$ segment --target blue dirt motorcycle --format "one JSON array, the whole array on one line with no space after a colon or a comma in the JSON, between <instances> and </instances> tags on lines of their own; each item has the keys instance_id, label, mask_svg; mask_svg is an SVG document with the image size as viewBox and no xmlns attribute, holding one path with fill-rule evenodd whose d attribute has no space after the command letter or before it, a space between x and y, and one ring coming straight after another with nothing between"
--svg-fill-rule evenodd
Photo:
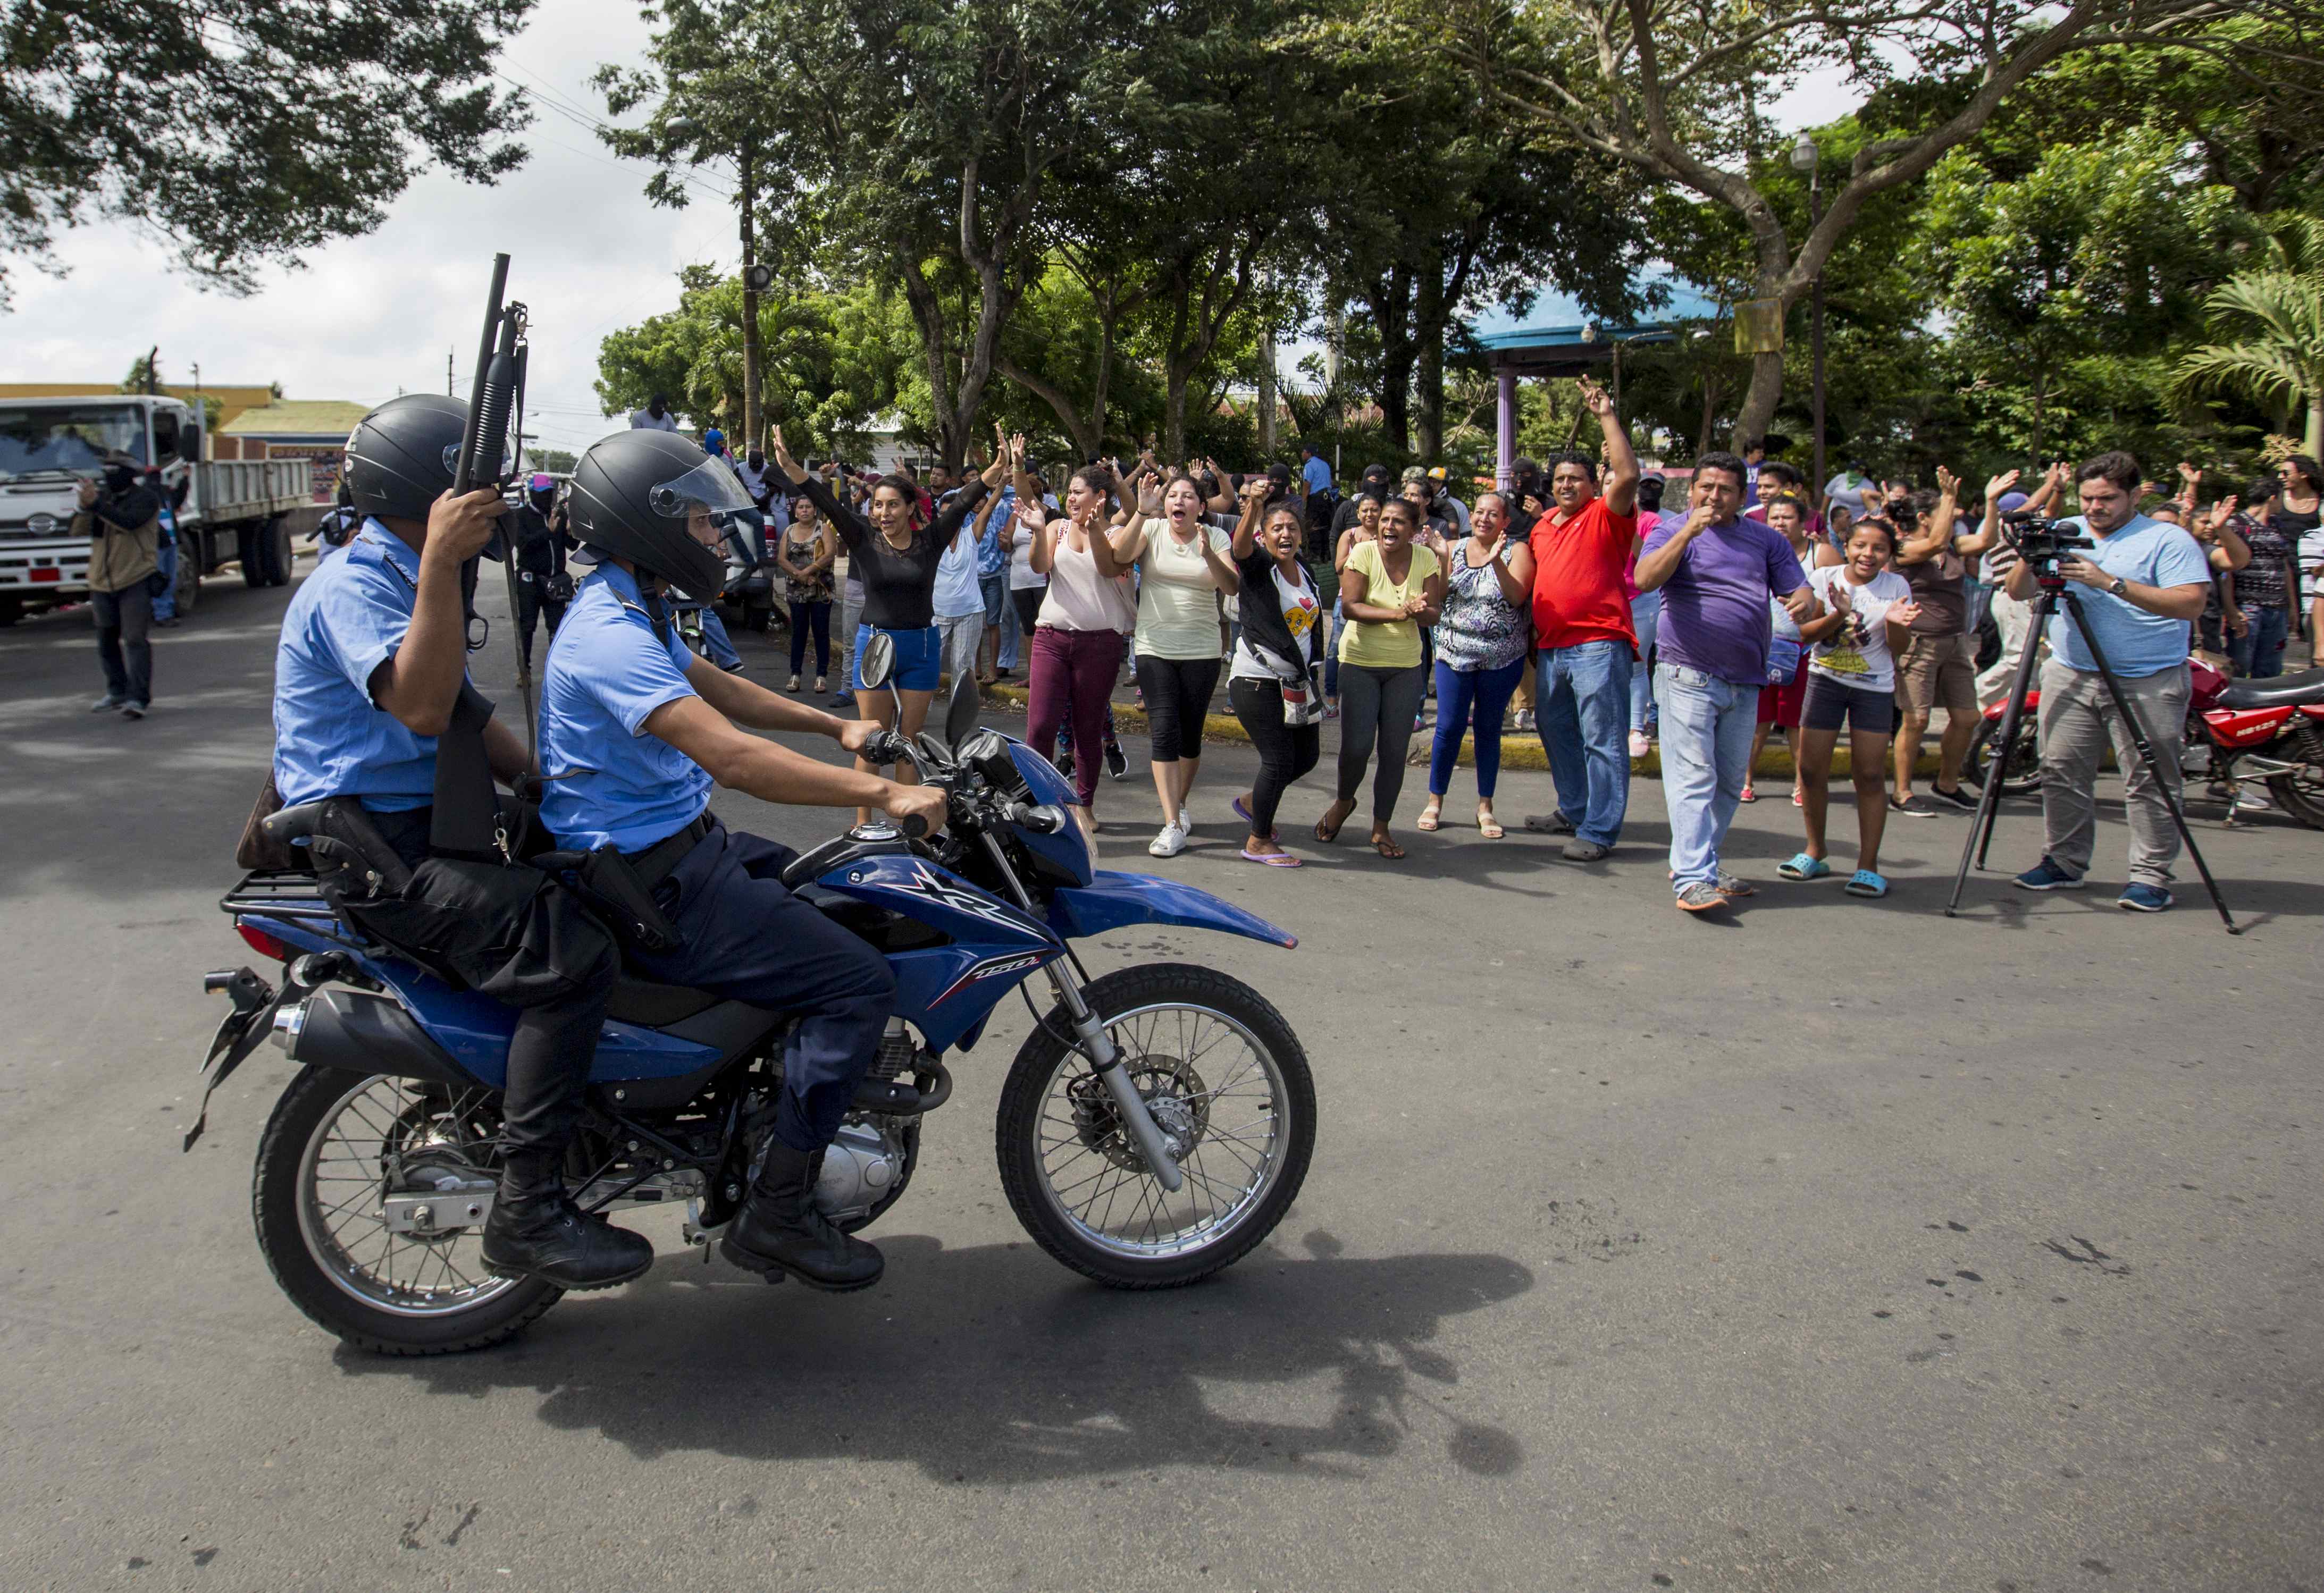
<instances>
[{"instance_id":1,"label":"blue dirt motorcycle","mask_svg":"<svg viewBox=\"0 0 2324 1593\"><path fill-rule=\"evenodd\" d=\"M917 838L883 821L861 825L796 859L785 883L885 953L900 990L878 1059L822 1168L816 1200L843 1229L867 1228L896 1204L914 1179L924 1122L952 1096L951 1062L977 1045L1000 1001L1042 974L1055 995L1017 1054L999 1099L996 1146L1001 1183L1019 1222L1052 1257L1101 1283L1130 1290L1188 1285L1234 1263L1274 1229L1300 1190L1312 1153L1317 1107L1306 1056L1283 1016L1248 984L1204 966L1153 962L1090 979L1069 943L1144 923L1214 929L1293 947L1295 937L1208 893L1159 878L1095 870L1061 776L1023 743L978 726L973 681L952 696L944 732L866 749L882 762L905 755L949 796L945 831ZM550 1284L494 1275L481 1261L480 1235L497 1189L500 1101L513 1009L438 980L344 923L305 872L249 875L222 902L246 944L285 964L280 991L246 968L208 977L235 1004L210 1048L203 1098L269 1036L301 1066L279 1099L259 1145L253 1202L259 1245L283 1291L317 1323L365 1350L419 1355L479 1348L514 1335L559 1298ZM774 1119L788 1020L780 1013L695 990L623 978L614 990L567 1178L584 1210L682 1204L687 1241L706 1248L742 1203L753 1154ZM865 678L884 679L889 662L876 641ZM272 820L279 836L299 833L300 809Z\"/></svg>"}]
</instances>

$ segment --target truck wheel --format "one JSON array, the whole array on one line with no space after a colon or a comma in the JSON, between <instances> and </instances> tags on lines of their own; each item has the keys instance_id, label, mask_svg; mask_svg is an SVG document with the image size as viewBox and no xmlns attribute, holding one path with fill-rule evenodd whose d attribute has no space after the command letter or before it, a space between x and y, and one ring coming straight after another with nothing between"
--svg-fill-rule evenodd
<instances>
[{"instance_id":1,"label":"truck wheel","mask_svg":"<svg viewBox=\"0 0 2324 1593\"><path fill-rule=\"evenodd\" d=\"M14 625L23 617L23 610L22 599L13 594L0 594L0 629Z\"/></svg>"},{"instance_id":2,"label":"truck wheel","mask_svg":"<svg viewBox=\"0 0 2324 1593\"><path fill-rule=\"evenodd\" d=\"M266 585L263 558L263 540L260 534L261 528L245 523L237 526L235 530L236 553L245 587L259 588Z\"/></svg>"},{"instance_id":3,"label":"truck wheel","mask_svg":"<svg viewBox=\"0 0 2324 1593\"><path fill-rule=\"evenodd\" d=\"M181 619L193 613L198 603L201 592L201 550L199 545L182 535L180 541L180 562L176 579L175 609Z\"/></svg>"},{"instance_id":4,"label":"truck wheel","mask_svg":"<svg viewBox=\"0 0 2324 1593\"><path fill-rule=\"evenodd\" d=\"M269 585L285 585L290 581L295 554L291 534L287 520L279 517L268 522Z\"/></svg>"}]
</instances>

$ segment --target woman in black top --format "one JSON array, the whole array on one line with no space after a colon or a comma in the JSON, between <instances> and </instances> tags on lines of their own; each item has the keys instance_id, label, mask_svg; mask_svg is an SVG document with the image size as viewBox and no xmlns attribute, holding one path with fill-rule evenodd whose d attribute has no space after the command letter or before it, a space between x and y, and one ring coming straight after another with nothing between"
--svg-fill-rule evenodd
<instances>
[{"instance_id":1,"label":"woman in black top","mask_svg":"<svg viewBox=\"0 0 2324 1593\"><path fill-rule=\"evenodd\" d=\"M1244 483L1242 511L1230 549L1240 576L1240 629L1230 666L1230 702L1260 758L1261 767L1251 791L1233 802L1249 830L1240 855L1245 861L1277 867L1300 866L1276 839L1276 815L1284 790L1315 767L1320 755L1320 631L1324 611L1319 592L1298 557L1305 536L1303 518L1287 500L1265 506L1272 483L1262 476Z\"/></svg>"},{"instance_id":2,"label":"woman in black top","mask_svg":"<svg viewBox=\"0 0 2324 1593\"><path fill-rule=\"evenodd\" d=\"M941 667L941 640L933 615L933 594L939 560L975 509L1001 477L1009 452L997 427L1000 456L940 509L928 527L914 527L917 489L900 474L879 478L867 501L868 519L838 501L820 477L808 473L792 459L779 427L773 437L774 460L788 479L814 504L849 553L851 570L862 583L864 595L853 656L857 662L853 681L859 715L914 738L924 726ZM895 646L894 695L864 687L860 664L872 636L885 633ZM910 763L899 762L890 776L900 784L917 783ZM881 772L859 756L856 768L865 772ZM897 696L901 696L901 723L898 726ZM870 811L858 809L859 823L868 819Z\"/></svg>"},{"instance_id":3,"label":"woman in black top","mask_svg":"<svg viewBox=\"0 0 2324 1593\"><path fill-rule=\"evenodd\" d=\"M2296 567L2310 576L2309 638L2312 651L2324 630L2324 585L2313 579L2319 568L2324 568L2324 546L2319 546L2319 520L2324 520L2324 466L2307 456L2293 455L2278 465L2282 489L2268 514L2268 521L2292 547Z\"/></svg>"}]
</instances>

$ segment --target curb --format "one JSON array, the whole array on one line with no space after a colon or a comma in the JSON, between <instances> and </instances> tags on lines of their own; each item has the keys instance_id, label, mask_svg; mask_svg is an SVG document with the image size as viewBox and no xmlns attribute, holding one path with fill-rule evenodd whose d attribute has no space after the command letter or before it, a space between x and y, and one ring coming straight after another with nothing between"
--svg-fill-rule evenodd
<instances>
[{"instance_id":1,"label":"curb","mask_svg":"<svg viewBox=\"0 0 2324 1593\"><path fill-rule=\"evenodd\" d=\"M1540 741L1532 732L1508 732L1502 745L1502 768L1547 773L1547 756ZM1237 717L1213 713L1205 716L1204 739L1246 746L1251 742ZM1794 769L1789 747L1772 745L1764 749L1753 775L1791 779ZM991 683L982 687L983 701L1025 713L1029 694L1027 687L1010 683ZM1134 704L1114 703L1116 728L1124 732L1148 728L1147 714ZM1646 756L1630 760L1634 778L1660 778L1659 749L1651 749ZM1852 778L1850 750L1844 743L1835 750L1831 777L1835 782ZM1933 778L1939 770L1935 753L1925 750L1915 766L1915 776ZM1473 736L1464 736L1457 765L1466 768L1473 766ZM1407 760L1415 767L1427 763L1427 746L1423 742Z\"/></svg>"}]
</instances>

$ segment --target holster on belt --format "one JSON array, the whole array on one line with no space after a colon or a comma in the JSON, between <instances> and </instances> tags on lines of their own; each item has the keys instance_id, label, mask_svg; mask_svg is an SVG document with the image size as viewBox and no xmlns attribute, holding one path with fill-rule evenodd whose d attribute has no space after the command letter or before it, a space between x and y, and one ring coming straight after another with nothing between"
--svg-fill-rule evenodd
<instances>
[{"instance_id":1,"label":"holster on belt","mask_svg":"<svg viewBox=\"0 0 2324 1593\"><path fill-rule=\"evenodd\" d=\"M627 950L659 955L677 949L682 936L654 898L654 892L688 852L712 829L714 822L706 813L675 833L635 854L625 854L609 843L581 855L572 875L577 889L619 934Z\"/></svg>"}]
</instances>

